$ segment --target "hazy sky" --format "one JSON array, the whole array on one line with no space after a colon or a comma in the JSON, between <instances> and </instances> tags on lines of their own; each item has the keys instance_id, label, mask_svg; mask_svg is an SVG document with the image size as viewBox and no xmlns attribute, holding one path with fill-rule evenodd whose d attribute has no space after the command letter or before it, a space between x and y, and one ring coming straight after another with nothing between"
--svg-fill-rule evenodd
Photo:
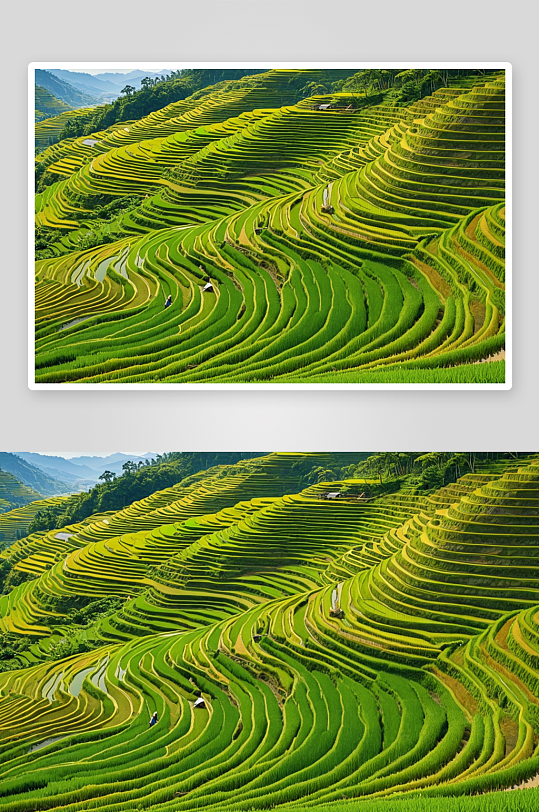
<instances>
[{"instance_id":1,"label":"hazy sky","mask_svg":"<svg viewBox=\"0 0 539 812\"><path fill-rule=\"evenodd\" d=\"M68 68L72 72L81 72L96 75L103 73L128 73L134 70L149 70L150 73L165 73L177 69L177 65L173 65L167 66L165 65L158 68L138 68L136 67L120 69L112 66L108 68L101 69L85 68L73 69L75 68Z\"/></svg>"},{"instance_id":2,"label":"hazy sky","mask_svg":"<svg viewBox=\"0 0 539 812\"><path fill-rule=\"evenodd\" d=\"M144 451L130 452L120 452L116 451L102 452L91 451L71 452L61 452L57 451L53 452L47 452L41 451L40 454L51 456L57 456L65 458L70 458L82 456L92 456L105 457L115 453L122 453L135 456L142 456L148 452ZM150 452L156 454L165 452Z\"/></svg>"}]
</instances>

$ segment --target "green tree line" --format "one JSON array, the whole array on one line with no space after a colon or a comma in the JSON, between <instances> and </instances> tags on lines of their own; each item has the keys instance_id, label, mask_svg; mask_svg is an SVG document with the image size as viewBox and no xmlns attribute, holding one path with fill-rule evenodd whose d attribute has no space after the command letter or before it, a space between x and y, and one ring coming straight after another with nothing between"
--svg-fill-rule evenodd
<instances>
[{"instance_id":1,"label":"green tree line","mask_svg":"<svg viewBox=\"0 0 539 812\"><path fill-rule=\"evenodd\" d=\"M374 454L350 471L349 476L359 478L363 477L376 479L380 485L384 483L396 483L401 488L417 492L434 490L456 481L460 477L467 473L474 473L483 461L493 461L511 458L520 459L529 455L522 453L500 452L383 452Z\"/></svg>"},{"instance_id":2,"label":"green tree line","mask_svg":"<svg viewBox=\"0 0 539 812\"><path fill-rule=\"evenodd\" d=\"M174 485L186 478L215 465L229 465L257 455L252 453L231 452L227 453L209 452L196 452L190 453L170 452L146 461L137 463L128 461L122 466L123 472L121 476L109 471L104 471L98 484L86 492L74 495L58 507L52 506L38 512L30 524L28 533L50 530L81 521L95 513L121 509L131 503L146 497L157 491Z\"/></svg>"},{"instance_id":3,"label":"green tree line","mask_svg":"<svg viewBox=\"0 0 539 812\"><path fill-rule=\"evenodd\" d=\"M262 72L260 69L227 70L217 69L187 69L176 71L155 79L148 77L142 79L140 91L127 84L123 89L121 96L112 103L100 106L86 116L68 120L60 133L59 140L87 135L107 128L118 122L137 120L174 102L182 100L203 89L225 80L235 80Z\"/></svg>"},{"instance_id":4,"label":"green tree line","mask_svg":"<svg viewBox=\"0 0 539 812\"><path fill-rule=\"evenodd\" d=\"M497 71L481 69L433 69L429 68L393 69L376 69L362 69L351 75L330 83L321 83L311 82L303 87L303 97L335 93L350 93L350 102L358 104L367 98L372 103L378 100L372 97L382 94L387 94L388 99L397 102L413 102L431 94L441 87L448 87L453 79L465 77L486 76Z\"/></svg>"}]
</instances>

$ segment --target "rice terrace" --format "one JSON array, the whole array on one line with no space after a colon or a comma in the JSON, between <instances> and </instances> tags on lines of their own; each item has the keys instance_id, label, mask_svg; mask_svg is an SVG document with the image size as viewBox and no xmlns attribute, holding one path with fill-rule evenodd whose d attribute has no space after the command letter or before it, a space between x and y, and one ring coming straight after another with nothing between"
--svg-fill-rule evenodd
<instances>
[{"instance_id":1,"label":"rice terrace","mask_svg":"<svg viewBox=\"0 0 539 812\"><path fill-rule=\"evenodd\" d=\"M73 71L35 68L35 365L30 384L503 384L505 380L505 69L373 69L177 69L153 77L133 70L133 83L112 85L115 73L96 75Z\"/></svg>"},{"instance_id":2,"label":"rice terrace","mask_svg":"<svg viewBox=\"0 0 539 812\"><path fill-rule=\"evenodd\" d=\"M0 516L0 809L6 812L101 810L105 812L215 810L317 809L357 812L535 812L539 803L539 454L434 453L379 453L161 454L154 458L124 463L119 476L106 469L91 490L39 502L30 519L16 507Z\"/></svg>"}]
</instances>

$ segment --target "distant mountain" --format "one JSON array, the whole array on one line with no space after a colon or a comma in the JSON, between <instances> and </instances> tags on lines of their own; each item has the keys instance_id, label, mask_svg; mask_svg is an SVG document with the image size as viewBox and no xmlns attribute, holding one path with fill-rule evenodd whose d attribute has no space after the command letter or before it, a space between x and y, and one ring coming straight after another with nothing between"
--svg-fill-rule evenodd
<instances>
[{"instance_id":1,"label":"distant mountain","mask_svg":"<svg viewBox=\"0 0 539 812\"><path fill-rule=\"evenodd\" d=\"M39 87L43 87L59 99L65 102L73 108L95 105L100 101L97 94L92 95L82 92L72 85L64 80L59 78L48 71L40 69L36 69L35 74L35 82Z\"/></svg>"},{"instance_id":2,"label":"distant mountain","mask_svg":"<svg viewBox=\"0 0 539 812\"><path fill-rule=\"evenodd\" d=\"M118 474L122 472L122 467L125 462L130 461L137 463L142 461L143 462L156 456L155 454L149 453L141 457L133 455L129 455L121 453L114 453L106 457L92 456L83 456L69 459L73 462L84 465L92 469L99 477L106 469Z\"/></svg>"},{"instance_id":3,"label":"distant mountain","mask_svg":"<svg viewBox=\"0 0 539 812\"><path fill-rule=\"evenodd\" d=\"M48 474L38 467L32 464L15 454L4 452L0 452L0 469L12 475L27 487L32 489L38 493L32 498L38 498L42 495L47 496L69 492L71 489L68 483L64 480L60 480Z\"/></svg>"},{"instance_id":4,"label":"distant mountain","mask_svg":"<svg viewBox=\"0 0 539 812\"><path fill-rule=\"evenodd\" d=\"M79 89L85 88L94 95L98 95L108 93L117 93L119 84L121 83L121 78L116 82L107 79L103 79L104 73L96 76L83 72L77 72L64 69L56 69L50 68L49 72L58 78L66 82Z\"/></svg>"},{"instance_id":5,"label":"distant mountain","mask_svg":"<svg viewBox=\"0 0 539 812\"><path fill-rule=\"evenodd\" d=\"M70 105L59 99L43 87L35 85L35 109L36 113L35 120L39 121L52 116L58 115L66 111L71 109Z\"/></svg>"},{"instance_id":6,"label":"distant mountain","mask_svg":"<svg viewBox=\"0 0 539 812\"><path fill-rule=\"evenodd\" d=\"M120 95L121 91L126 84L119 79L116 84L108 79L103 80L99 77L95 77L87 73L82 73L61 69L51 69L50 73L60 80L64 81L80 92L93 97L101 103L112 102Z\"/></svg>"},{"instance_id":7,"label":"distant mountain","mask_svg":"<svg viewBox=\"0 0 539 812\"><path fill-rule=\"evenodd\" d=\"M0 514L17 507L23 506L41 498L41 494L30 488L24 484L12 474L0 468Z\"/></svg>"},{"instance_id":8,"label":"distant mountain","mask_svg":"<svg viewBox=\"0 0 539 812\"><path fill-rule=\"evenodd\" d=\"M72 462L71 460L58 456L52 456L29 452L18 452L18 456L22 459L38 468L47 475L70 484L75 491L85 487L91 487L97 480L94 469L90 467Z\"/></svg>"},{"instance_id":9,"label":"distant mountain","mask_svg":"<svg viewBox=\"0 0 539 812\"><path fill-rule=\"evenodd\" d=\"M82 93L88 94L96 98L101 102L111 101L117 98L125 86L129 84L137 89L141 88L141 80L148 76L152 78L168 73L164 70L163 73L134 70L128 73L117 73L113 72L101 74L95 76L88 73L76 72L64 69L49 69L51 74L72 86Z\"/></svg>"},{"instance_id":10,"label":"distant mountain","mask_svg":"<svg viewBox=\"0 0 539 812\"><path fill-rule=\"evenodd\" d=\"M83 456L71 458L73 460L84 460L91 466L99 468L105 460L108 464L121 461L122 463L128 460L135 461L150 459L158 455L150 452L141 456L124 454L126 453L116 452L105 457L97 456Z\"/></svg>"},{"instance_id":11,"label":"distant mountain","mask_svg":"<svg viewBox=\"0 0 539 812\"><path fill-rule=\"evenodd\" d=\"M60 456L53 456L45 455L34 452L17 452L18 456L23 460L39 469L48 476L62 480L70 485L72 490L80 490L88 488L94 485L106 469L118 474L122 473L122 465L127 461L137 462L153 458L155 454L150 453L141 457L119 453L111 454L106 457L94 456L80 456L66 459Z\"/></svg>"},{"instance_id":12,"label":"distant mountain","mask_svg":"<svg viewBox=\"0 0 539 812\"><path fill-rule=\"evenodd\" d=\"M170 71L164 69L160 72L154 72L141 70L137 69L127 73L114 73L114 72L99 74L99 79L108 81L121 89L128 83L138 89L141 87L141 80L146 77L154 78L158 76L168 75Z\"/></svg>"}]
</instances>

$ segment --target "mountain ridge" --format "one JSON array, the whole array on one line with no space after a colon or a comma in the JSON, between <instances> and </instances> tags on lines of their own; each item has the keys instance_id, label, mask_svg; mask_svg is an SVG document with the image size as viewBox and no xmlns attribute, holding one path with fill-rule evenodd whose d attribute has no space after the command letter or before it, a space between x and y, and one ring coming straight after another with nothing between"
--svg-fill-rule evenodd
<instances>
[{"instance_id":1,"label":"mountain ridge","mask_svg":"<svg viewBox=\"0 0 539 812\"><path fill-rule=\"evenodd\" d=\"M65 69L51 68L47 71L60 80L68 84L80 92L93 97L101 103L115 100L120 94L122 89L129 84L133 85L136 90L140 89L142 79L146 77L154 78L163 74L153 71L145 72L139 69L133 70L126 73L116 73L112 72L100 74L93 74Z\"/></svg>"},{"instance_id":2,"label":"mountain ridge","mask_svg":"<svg viewBox=\"0 0 539 812\"><path fill-rule=\"evenodd\" d=\"M82 92L66 81L57 77L49 71L42 69L36 68L35 73L35 84L46 89L53 95L73 108L97 104L99 100L94 95L90 95Z\"/></svg>"},{"instance_id":3,"label":"mountain ridge","mask_svg":"<svg viewBox=\"0 0 539 812\"><path fill-rule=\"evenodd\" d=\"M16 453L0 452L0 468L18 479L24 485L35 490L37 494L36 498L63 494L69 491L69 486L67 482L58 479L48 474L36 466L19 457Z\"/></svg>"},{"instance_id":4,"label":"mountain ridge","mask_svg":"<svg viewBox=\"0 0 539 812\"><path fill-rule=\"evenodd\" d=\"M123 464L129 461L136 463L142 462L155 456L150 453L142 456L123 454L113 454L106 457L92 456L85 456L70 458L64 458L60 456L45 455L34 452L16 452L19 457L42 471L47 475L57 480L64 481L79 490L84 490L95 485L105 470L109 470L116 474L121 474Z\"/></svg>"}]
</instances>

